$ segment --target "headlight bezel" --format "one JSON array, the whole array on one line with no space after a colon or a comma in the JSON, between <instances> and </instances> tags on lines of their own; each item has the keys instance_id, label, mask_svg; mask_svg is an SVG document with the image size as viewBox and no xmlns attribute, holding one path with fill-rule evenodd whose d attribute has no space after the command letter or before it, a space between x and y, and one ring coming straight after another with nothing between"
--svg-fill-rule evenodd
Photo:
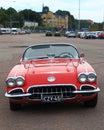
<instances>
[{"instance_id":1,"label":"headlight bezel","mask_svg":"<svg viewBox=\"0 0 104 130\"><path fill-rule=\"evenodd\" d=\"M7 78L6 82L7 86L12 87L19 86L17 87L22 86L23 86L25 81L25 78L22 76L18 76L16 77L11 77ZM10 80L13 81L14 84L10 84ZM17 80L21 80L22 82L21 84L20 81Z\"/></svg>"},{"instance_id":2,"label":"headlight bezel","mask_svg":"<svg viewBox=\"0 0 104 130\"><path fill-rule=\"evenodd\" d=\"M88 81L92 83L96 81L97 77L98 76L94 73L89 73L89 75L87 77ZM93 81L92 79L93 76ZM90 78L90 76L91 76L91 77Z\"/></svg>"},{"instance_id":3,"label":"headlight bezel","mask_svg":"<svg viewBox=\"0 0 104 130\"><path fill-rule=\"evenodd\" d=\"M24 77L20 76L16 78L16 85L19 86L23 86L24 84L24 80L25 82ZM23 83L20 83L21 82Z\"/></svg>"},{"instance_id":4,"label":"headlight bezel","mask_svg":"<svg viewBox=\"0 0 104 130\"><path fill-rule=\"evenodd\" d=\"M80 73L82 74L79 74L78 78L81 83L85 83L87 81L87 77L85 73Z\"/></svg>"},{"instance_id":5,"label":"headlight bezel","mask_svg":"<svg viewBox=\"0 0 104 130\"><path fill-rule=\"evenodd\" d=\"M81 83L90 82L91 83L96 82L97 77L96 73L92 72L87 72L89 73L81 73L78 75L78 79ZM85 80L80 78L83 77L81 78L85 77Z\"/></svg>"},{"instance_id":6,"label":"headlight bezel","mask_svg":"<svg viewBox=\"0 0 104 130\"><path fill-rule=\"evenodd\" d=\"M6 80L6 84L10 87L14 87L16 84L15 79L12 77L11 77Z\"/></svg>"}]
</instances>

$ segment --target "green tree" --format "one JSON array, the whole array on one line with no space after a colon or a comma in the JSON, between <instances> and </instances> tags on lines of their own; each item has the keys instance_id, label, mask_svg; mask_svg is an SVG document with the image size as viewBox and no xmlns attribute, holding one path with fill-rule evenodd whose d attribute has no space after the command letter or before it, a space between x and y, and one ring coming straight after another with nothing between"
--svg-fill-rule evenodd
<instances>
[{"instance_id":1,"label":"green tree","mask_svg":"<svg viewBox=\"0 0 104 130\"><path fill-rule=\"evenodd\" d=\"M0 10L0 24L4 26L4 27L8 26L8 15L7 15L5 10L2 8Z\"/></svg>"},{"instance_id":2,"label":"green tree","mask_svg":"<svg viewBox=\"0 0 104 130\"><path fill-rule=\"evenodd\" d=\"M10 7L10 9L9 7L6 11L7 16L8 14L9 22L9 26L12 27L19 27L20 25L20 18L18 13L15 9Z\"/></svg>"},{"instance_id":3,"label":"green tree","mask_svg":"<svg viewBox=\"0 0 104 130\"><path fill-rule=\"evenodd\" d=\"M24 20L24 21L28 21L37 22L39 23L40 26L42 22L41 16L39 15L40 14L36 12L29 9L28 10L26 9L19 12L20 16L21 15Z\"/></svg>"}]
</instances>

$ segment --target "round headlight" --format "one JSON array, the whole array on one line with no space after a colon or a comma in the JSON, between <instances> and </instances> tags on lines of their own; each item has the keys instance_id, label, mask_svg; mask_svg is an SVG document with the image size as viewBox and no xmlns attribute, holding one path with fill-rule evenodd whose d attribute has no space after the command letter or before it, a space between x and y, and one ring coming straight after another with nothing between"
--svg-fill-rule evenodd
<instances>
[{"instance_id":1,"label":"round headlight","mask_svg":"<svg viewBox=\"0 0 104 130\"><path fill-rule=\"evenodd\" d=\"M88 81L91 82L95 82L96 80L96 74L92 73L91 72L88 76Z\"/></svg>"},{"instance_id":2,"label":"round headlight","mask_svg":"<svg viewBox=\"0 0 104 130\"><path fill-rule=\"evenodd\" d=\"M9 80L8 78L6 82L9 87L14 87L15 85L16 84L14 79L13 78L9 78Z\"/></svg>"},{"instance_id":3,"label":"round headlight","mask_svg":"<svg viewBox=\"0 0 104 130\"><path fill-rule=\"evenodd\" d=\"M79 77L79 81L83 83L87 81L87 76L84 74L80 74Z\"/></svg>"},{"instance_id":4,"label":"round headlight","mask_svg":"<svg viewBox=\"0 0 104 130\"><path fill-rule=\"evenodd\" d=\"M17 77L16 81L16 85L19 86L23 86L24 84L24 78L22 77Z\"/></svg>"}]
</instances>

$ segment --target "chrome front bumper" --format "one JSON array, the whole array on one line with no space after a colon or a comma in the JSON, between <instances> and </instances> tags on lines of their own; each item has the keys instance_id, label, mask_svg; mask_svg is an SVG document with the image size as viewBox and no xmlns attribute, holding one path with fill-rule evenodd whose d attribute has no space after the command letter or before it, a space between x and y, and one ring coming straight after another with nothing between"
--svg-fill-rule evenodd
<instances>
[{"instance_id":1,"label":"chrome front bumper","mask_svg":"<svg viewBox=\"0 0 104 130\"><path fill-rule=\"evenodd\" d=\"M22 97L28 97L32 95L31 93L19 94L10 94L6 92L5 95L5 97L11 98Z\"/></svg>"},{"instance_id":2,"label":"chrome front bumper","mask_svg":"<svg viewBox=\"0 0 104 130\"><path fill-rule=\"evenodd\" d=\"M93 90L89 90L85 91L87 90L83 90L79 91L81 90L77 91L78 90L74 91L73 92L73 93L77 94L81 94L85 93L83 94L88 93L96 93L100 92L100 88L98 88Z\"/></svg>"},{"instance_id":3,"label":"chrome front bumper","mask_svg":"<svg viewBox=\"0 0 104 130\"><path fill-rule=\"evenodd\" d=\"M32 93L28 93L16 94L10 94L6 92L5 95L5 97L11 98L22 97L28 97L34 95ZM92 93L96 93L100 92L100 88L97 88L93 90L81 90L77 91L77 90L70 92L73 94L83 94ZM43 92L42 94L44 94Z\"/></svg>"}]
</instances>

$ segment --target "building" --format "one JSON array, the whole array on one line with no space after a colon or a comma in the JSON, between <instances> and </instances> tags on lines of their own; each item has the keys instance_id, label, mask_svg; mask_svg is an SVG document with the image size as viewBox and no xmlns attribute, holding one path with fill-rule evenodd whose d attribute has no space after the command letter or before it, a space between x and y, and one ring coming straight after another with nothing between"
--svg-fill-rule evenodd
<instances>
[{"instance_id":1,"label":"building","mask_svg":"<svg viewBox=\"0 0 104 130\"><path fill-rule=\"evenodd\" d=\"M43 25L47 27L54 27L64 29L62 28L67 29L68 29L68 15L58 15L50 11L49 12L49 7L45 6L45 8L43 5L42 14L41 12L41 17L43 20Z\"/></svg>"},{"instance_id":2,"label":"building","mask_svg":"<svg viewBox=\"0 0 104 130\"><path fill-rule=\"evenodd\" d=\"M24 27L37 27L38 25L38 23L37 22L25 21L24 23Z\"/></svg>"}]
</instances>

